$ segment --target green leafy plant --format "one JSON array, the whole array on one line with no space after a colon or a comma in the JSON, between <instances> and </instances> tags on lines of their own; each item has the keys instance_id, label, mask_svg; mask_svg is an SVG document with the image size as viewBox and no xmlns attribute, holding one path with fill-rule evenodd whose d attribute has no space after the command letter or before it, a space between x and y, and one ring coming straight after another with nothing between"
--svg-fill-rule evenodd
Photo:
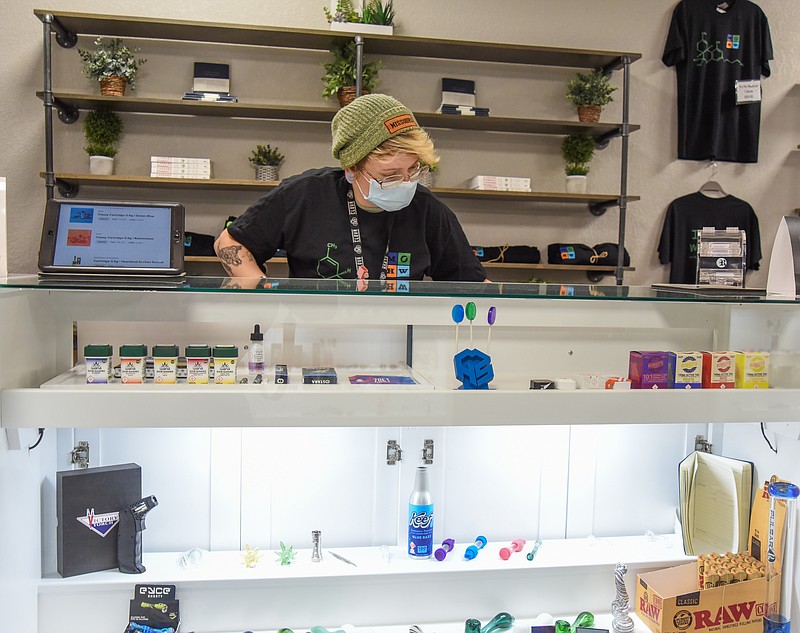
<instances>
[{"instance_id":1,"label":"green leafy plant","mask_svg":"<svg viewBox=\"0 0 800 633\"><path fill-rule=\"evenodd\" d=\"M265 146L259 144L252 152L250 159L249 158L251 164L256 167L261 166L273 166L278 167L283 161L285 157L279 150L278 148L272 148L269 144Z\"/></svg>"},{"instance_id":2,"label":"green leafy plant","mask_svg":"<svg viewBox=\"0 0 800 633\"><path fill-rule=\"evenodd\" d=\"M568 100L577 106L592 105L603 107L607 105L613 101L612 94L617 88L611 85L608 78L601 69L597 69L590 73L577 73L576 78L569 81L567 85L566 96Z\"/></svg>"},{"instance_id":3,"label":"green leafy plant","mask_svg":"<svg viewBox=\"0 0 800 633\"><path fill-rule=\"evenodd\" d=\"M123 122L116 113L110 110L96 110L88 112L83 123L83 129L87 144L84 149L91 156L101 156L114 157L118 152L116 146L122 134L123 128Z\"/></svg>"},{"instance_id":4,"label":"green leafy plant","mask_svg":"<svg viewBox=\"0 0 800 633\"><path fill-rule=\"evenodd\" d=\"M568 175L586 175L589 171L589 164L592 160L595 148L595 142L589 135L583 134L573 134L565 137L562 143L561 152L565 162L565 173Z\"/></svg>"},{"instance_id":5,"label":"green leafy plant","mask_svg":"<svg viewBox=\"0 0 800 633\"><path fill-rule=\"evenodd\" d=\"M275 552L282 566L289 565L292 563L296 555L294 551L292 546L287 546L282 542L280 542L280 549Z\"/></svg>"},{"instance_id":6,"label":"green leafy plant","mask_svg":"<svg viewBox=\"0 0 800 633\"><path fill-rule=\"evenodd\" d=\"M385 25L390 26L394 24L395 11L393 5L393 0L386 0L386 3L381 0L367 0L362 9L361 22L366 24Z\"/></svg>"},{"instance_id":7,"label":"green leafy plant","mask_svg":"<svg viewBox=\"0 0 800 633\"><path fill-rule=\"evenodd\" d=\"M131 89L135 89L135 80L140 67L148 60L144 59L136 59L135 55L140 49L136 48L132 49L124 45L123 40L119 38L112 39L107 43L101 38L96 38L95 43L96 49L92 51L81 49L77 50L83 63L83 72L90 79L98 80L115 75L126 79Z\"/></svg>"},{"instance_id":8,"label":"green leafy plant","mask_svg":"<svg viewBox=\"0 0 800 633\"><path fill-rule=\"evenodd\" d=\"M323 67L326 71L322 78L324 85L322 96L327 97L332 97L343 87L356 85L357 72L356 67L356 51L355 44L352 40L342 44L335 44L330 51L334 54L334 60L323 64ZM382 66L381 61L363 61L362 66L362 89L366 92L372 92L378 83L378 73Z\"/></svg>"},{"instance_id":9,"label":"green leafy plant","mask_svg":"<svg viewBox=\"0 0 800 633\"><path fill-rule=\"evenodd\" d=\"M332 14L328 7L324 7L324 12L329 23L334 22L360 22L361 19L358 13L354 8L352 0L337 0L336 11Z\"/></svg>"}]
</instances>

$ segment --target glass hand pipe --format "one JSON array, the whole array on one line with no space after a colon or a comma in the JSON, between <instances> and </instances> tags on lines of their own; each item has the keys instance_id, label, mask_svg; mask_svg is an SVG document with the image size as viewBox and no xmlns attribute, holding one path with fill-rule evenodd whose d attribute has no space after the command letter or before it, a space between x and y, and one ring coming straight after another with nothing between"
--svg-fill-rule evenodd
<instances>
[{"instance_id":1,"label":"glass hand pipe","mask_svg":"<svg viewBox=\"0 0 800 633\"><path fill-rule=\"evenodd\" d=\"M468 619L465 623L465 633L480 633L481 629L481 624L479 620L475 619Z\"/></svg>"},{"instance_id":2,"label":"glass hand pipe","mask_svg":"<svg viewBox=\"0 0 800 633\"><path fill-rule=\"evenodd\" d=\"M514 624L515 617L506 612L499 612L493 619L480 629L480 633L493 633L506 630L512 628Z\"/></svg>"},{"instance_id":3,"label":"glass hand pipe","mask_svg":"<svg viewBox=\"0 0 800 633\"><path fill-rule=\"evenodd\" d=\"M483 536L477 536L474 544L469 546L466 550L464 556L465 560L471 560L475 558L478 554L479 550L483 548L487 543L487 539Z\"/></svg>"},{"instance_id":4,"label":"glass hand pipe","mask_svg":"<svg viewBox=\"0 0 800 633\"><path fill-rule=\"evenodd\" d=\"M509 547L504 547L500 549L499 554L500 558L504 560L508 560L513 552L520 552L524 548L526 541L525 539L515 539L510 545Z\"/></svg>"},{"instance_id":5,"label":"glass hand pipe","mask_svg":"<svg viewBox=\"0 0 800 633\"><path fill-rule=\"evenodd\" d=\"M526 557L528 561L532 561L535 557L538 552L538 550L542 543L541 539L537 538L531 551L527 555Z\"/></svg>"},{"instance_id":6,"label":"glass hand pipe","mask_svg":"<svg viewBox=\"0 0 800 633\"><path fill-rule=\"evenodd\" d=\"M555 623L556 633L576 633L578 628L591 628L594 624L594 618L593 614L587 611L579 613L572 625L568 622L564 620L557 620Z\"/></svg>"},{"instance_id":7,"label":"glass hand pipe","mask_svg":"<svg viewBox=\"0 0 800 633\"><path fill-rule=\"evenodd\" d=\"M441 547L435 550L434 556L436 560L440 561L444 560L446 556L453 548L455 543L454 539L445 539L442 543Z\"/></svg>"}]
</instances>

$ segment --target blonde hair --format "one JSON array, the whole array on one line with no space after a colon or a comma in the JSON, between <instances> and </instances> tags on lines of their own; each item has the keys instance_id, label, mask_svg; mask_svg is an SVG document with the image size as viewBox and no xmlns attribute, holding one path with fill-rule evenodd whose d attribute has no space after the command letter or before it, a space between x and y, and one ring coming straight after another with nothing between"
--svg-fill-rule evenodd
<instances>
[{"instance_id":1,"label":"blonde hair","mask_svg":"<svg viewBox=\"0 0 800 633\"><path fill-rule=\"evenodd\" d=\"M403 132L383 142L353 167L361 169L369 158L379 159L400 153L416 155L421 163L434 168L440 159L436 152L433 142L427 132L419 128Z\"/></svg>"}]
</instances>

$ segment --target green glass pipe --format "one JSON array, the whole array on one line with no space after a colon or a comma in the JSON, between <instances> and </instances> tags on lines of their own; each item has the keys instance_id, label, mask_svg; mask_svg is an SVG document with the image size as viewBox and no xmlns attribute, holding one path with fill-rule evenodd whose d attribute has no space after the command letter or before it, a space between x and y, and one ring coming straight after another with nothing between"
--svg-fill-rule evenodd
<instances>
[{"instance_id":1,"label":"green glass pipe","mask_svg":"<svg viewBox=\"0 0 800 633\"><path fill-rule=\"evenodd\" d=\"M592 628L594 624L594 615L587 611L579 613L572 625L568 622L564 620L556 620L555 625L556 633L576 633L578 628Z\"/></svg>"},{"instance_id":2,"label":"green glass pipe","mask_svg":"<svg viewBox=\"0 0 800 633\"><path fill-rule=\"evenodd\" d=\"M481 629L481 624L479 620L475 619L467 619L465 623L465 633L480 633Z\"/></svg>"},{"instance_id":3,"label":"green glass pipe","mask_svg":"<svg viewBox=\"0 0 800 633\"><path fill-rule=\"evenodd\" d=\"M506 630L512 628L515 621L515 617L506 612L500 612L489 622L485 626L480 629L480 633L493 633Z\"/></svg>"}]
</instances>

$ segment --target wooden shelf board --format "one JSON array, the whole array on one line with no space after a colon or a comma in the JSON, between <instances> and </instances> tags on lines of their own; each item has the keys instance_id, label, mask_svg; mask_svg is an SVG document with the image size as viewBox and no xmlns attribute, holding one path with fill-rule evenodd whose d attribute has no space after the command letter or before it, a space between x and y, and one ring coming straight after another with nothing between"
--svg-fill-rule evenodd
<instances>
[{"instance_id":1,"label":"wooden shelf board","mask_svg":"<svg viewBox=\"0 0 800 633\"><path fill-rule=\"evenodd\" d=\"M115 175L105 176L88 174L56 172L55 177L58 181L88 186L130 187L151 188L235 190L254 191L268 190L276 187L281 183L277 181L261 181L242 179L207 179L163 178L129 175ZM520 192L475 190L459 188L435 188L431 190L438 196L444 198L515 202L544 202L573 204L616 203L619 197L617 194L571 194L555 192ZM637 196L628 196L628 201L636 201L641 199ZM40 171L40 176L44 177L44 173Z\"/></svg>"},{"instance_id":2,"label":"wooden shelf board","mask_svg":"<svg viewBox=\"0 0 800 633\"><path fill-rule=\"evenodd\" d=\"M119 112L195 116L213 116L313 122L330 122L337 111L329 108L303 106L205 102L139 97L115 97L57 92L53 97L63 104L85 110L109 108ZM418 121L423 127L480 131L530 134L563 135L582 132L597 137L620 133L621 123L584 123L576 121L567 121L502 117L493 116L485 117L423 113L415 113ZM629 125L629 131L637 131L641 126ZM42 98L42 92L37 92L38 97Z\"/></svg>"},{"instance_id":3,"label":"wooden shelf board","mask_svg":"<svg viewBox=\"0 0 800 633\"><path fill-rule=\"evenodd\" d=\"M588 272L592 271L599 272L613 272L617 269L613 266L596 266L537 264L515 263L506 263L498 262L496 263L483 263L484 268L507 269L538 270L547 270L572 271ZM218 263L219 259L214 256L186 256L184 261L192 263ZM267 264L288 264L287 258L283 257L274 257L268 261ZM635 271L635 267L625 267L624 271Z\"/></svg>"},{"instance_id":4,"label":"wooden shelf board","mask_svg":"<svg viewBox=\"0 0 800 633\"><path fill-rule=\"evenodd\" d=\"M178 178L160 178L145 176L121 176L115 175L105 176L88 174L66 173L55 173L56 180L74 184L89 186L128 187L151 188L188 189L243 190L267 190L277 187L280 183L276 181L263 181L239 179L200 179ZM44 173L40 172L40 176L44 178Z\"/></svg>"},{"instance_id":5,"label":"wooden shelf board","mask_svg":"<svg viewBox=\"0 0 800 633\"><path fill-rule=\"evenodd\" d=\"M353 34L323 30L284 28L254 25L228 24L54 11L37 9L33 12L41 19L49 13L68 31L79 34L145 38L320 50L328 50L333 42L352 40ZM578 68L595 68L619 65L623 57L635 61L642 57L639 53L531 46L513 44L452 40L394 35L365 35L365 52L370 55L389 55Z\"/></svg>"}]
</instances>

